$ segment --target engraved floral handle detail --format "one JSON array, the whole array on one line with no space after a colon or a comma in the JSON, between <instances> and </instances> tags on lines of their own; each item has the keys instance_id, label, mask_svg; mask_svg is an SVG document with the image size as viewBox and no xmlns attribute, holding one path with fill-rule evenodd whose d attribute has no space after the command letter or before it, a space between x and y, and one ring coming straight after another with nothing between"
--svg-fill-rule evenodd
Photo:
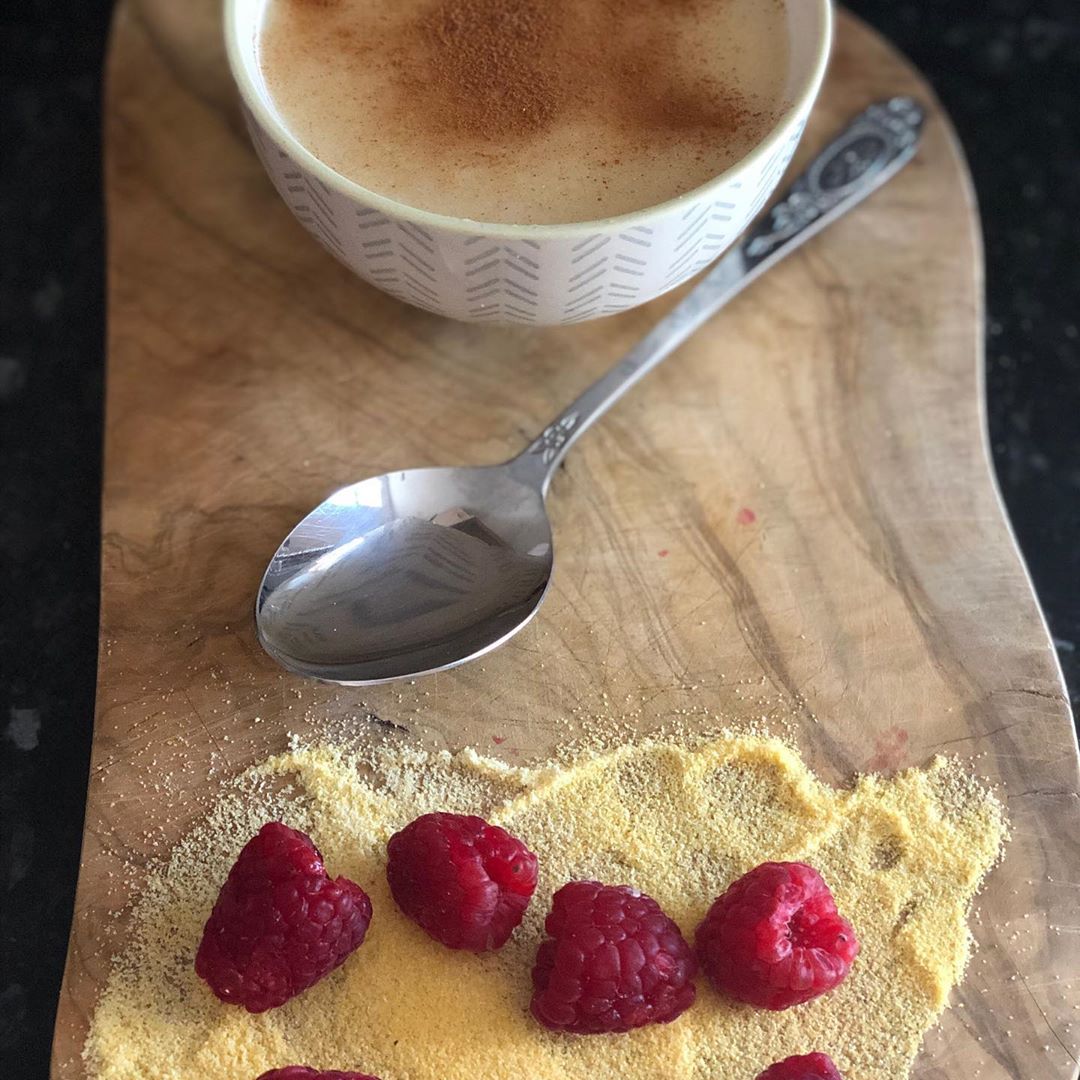
<instances>
[{"instance_id":1,"label":"engraved floral handle detail","mask_svg":"<svg viewBox=\"0 0 1080 1080\"><path fill-rule=\"evenodd\" d=\"M809 165L782 197L749 232L743 242L728 251L698 283L623 359L572 402L508 467L518 480L545 492L555 470L581 434L619 398L725 304L774 265L883 185L916 154L925 114L914 99L899 97L872 105L858 115Z\"/></svg>"},{"instance_id":2,"label":"engraved floral handle detail","mask_svg":"<svg viewBox=\"0 0 1080 1080\"><path fill-rule=\"evenodd\" d=\"M912 98L898 97L869 107L831 144L814 161L779 202L775 204L743 245L743 251L750 261L761 259L843 201L855 185L865 185L873 174L906 161L914 152L924 121L924 111Z\"/></svg>"},{"instance_id":3,"label":"engraved floral handle detail","mask_svg":"<svg viewBox=\"0 0 1080 1080\"><path fill-rule=\"evenodd\" d=\"M550 464L559 450L565 445L571 432L577 424L578 412L573 412L562 417L544 430L541 434L528 448L527 452L534 455L538 454L545 465Z\"/></svg>"}]
</instances>

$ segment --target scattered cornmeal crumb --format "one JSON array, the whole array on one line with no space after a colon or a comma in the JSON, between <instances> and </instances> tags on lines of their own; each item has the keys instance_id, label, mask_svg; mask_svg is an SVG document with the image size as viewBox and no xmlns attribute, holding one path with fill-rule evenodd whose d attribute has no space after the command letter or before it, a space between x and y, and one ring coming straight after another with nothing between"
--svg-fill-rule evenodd
<instances>
[{"instance_id":1,"label":"scattered cornmeal crumb","mask_svg":"<svg viewBox=\"0 0 1080 1080\"><path fill-rule=\"evenodd\" d=\"M993 795L947 760L888 779L863 776L851 790L834 790L816 779L792 749L774 738L726 734L695 746L647 742L554 765L515 769L467 751L454 755L388 748L358 756L333 747L296 748L251 770L153 878L134 911L132 940L115 967L92 1024L85 1055L94 1080L252 1080L265 1070L297 1062L325 1069L357 1069L391 1080L597 1080L749 1080L777 1058L818 1050L830 1053L849 1080L901 1080L963 971L971 948L966 918L981 881L998 857L1006 833L1002 809ZM633 884L656 898L689 938L712 900L734 877L767 860L806 860L821 870L863 943L852 973L836 992L778 1015L727 1002L702 980L696 1005L674 1023L616 1036L572 1037L546 1033L528 1016L531 966L552 892L570 878ZM343 967L285 1007L256 1017L217 1002L191 968L201 929L232 859L262 820L276 816L312 833L332 874L345 874L370 893L375 911L367 941ZM384 880L384 851L388 836L419 814L437 809L478 813L520 835L540 857L540 882L525 922L502 952L478 956L445 950L396 911ZM281 783L296 785L292 799L281 796Z\"/></svg>"}]
</instances>

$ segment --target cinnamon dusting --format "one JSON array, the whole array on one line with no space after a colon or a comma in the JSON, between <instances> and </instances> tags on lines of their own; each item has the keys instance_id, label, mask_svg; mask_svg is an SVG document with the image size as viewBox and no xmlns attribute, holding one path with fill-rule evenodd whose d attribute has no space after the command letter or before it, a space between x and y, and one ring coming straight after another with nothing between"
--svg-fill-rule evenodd
<instances>
[{"instance_id":1,"label":"cinnamon dusting","mask_svg":"<svg viewBox=\"0 0 1080 1080\"><path fill-rule=\"evenodd\" d=\"M445 143L479 142L500 144L543 132L562 120L600 109L615 118L621 134L651 140L668 135L697 135L703 142L762 120L761 114L749 108L739 90L715 75L690 72L683 56L687 19L706 33L711 10L725 0L641 0L631 5L615 0L431 0L415 17L393 30L383 45L402 93L398 119L425 128L427 135ZM304 6L337 5L341 0L287 0Z\"/></svg>"},{"instance_id":2,"label":"cinnamon dusting","mask_svg":"<svg viewBox=\"0 0 1080 1080\"><path fill-rule=\"evenodd\" d=\"M554 69L563 4L560 0L441 0L406 30L406 40L399 46L410 58L409 77L434 89L443 108L436 110L460 132L492 140L524 134L546 127L557 115L566 95L563 84Z\"/></svg>"},{"instance_id":3,"label":"cinnamon dusting","mask_svg":"<svg viewBox=\"0 0 1080 1080\"><path fill-rule=\"evenodd\" d=\"M266 83L284 119L310 150L337 171L378 192L424 209L477 220L525 223L566 222L624 213L670 199L713 178L747 152L779 117L788 62L785 0L459 0L271 0L260 46Z\"/></svg>"}]
</instances>

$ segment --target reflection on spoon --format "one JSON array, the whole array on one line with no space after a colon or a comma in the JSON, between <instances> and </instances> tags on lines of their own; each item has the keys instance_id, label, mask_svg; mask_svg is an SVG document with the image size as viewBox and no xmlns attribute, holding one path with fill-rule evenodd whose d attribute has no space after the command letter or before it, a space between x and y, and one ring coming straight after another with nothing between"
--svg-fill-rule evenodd
<instances>
[{"instance_id":1,"label":"reflection on spoon","mask_svg":"<svg viewBox=\"0 0 1080 1080\"><path fill-rule=\"evenodd\" d=\"M493 622L508 632L536 607L547 583L551 543L541 543L533 553L517 553L474 517L457 508L430 521L412 517L391 521L319 555L301 572L290 577L267 601L263 617L288 631L274 642L297 662L314 665L346 665L359 655L392 669L398 656L414 656L418 648L439 651L459 645L477 652L490 640ZM449 516L455 524L441 524Z\"/></svg>"}]
</instances>

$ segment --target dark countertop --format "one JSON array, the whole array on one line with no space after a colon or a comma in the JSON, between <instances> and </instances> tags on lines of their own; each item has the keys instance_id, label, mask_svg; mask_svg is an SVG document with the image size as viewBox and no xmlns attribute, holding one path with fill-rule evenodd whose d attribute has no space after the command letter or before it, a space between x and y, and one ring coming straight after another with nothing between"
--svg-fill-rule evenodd
<instances>
[{"instance_id":1,"label":"dark countertop","mask_svg":"<svg viewBox=\"0 0 1080 1080\"><path fill-rule=\"evenodd\" d=\"M4 5L0 23L0 364L0 985L0 1060L5 1080L45 1078L53 1013L64 955L79 852L96 664L103 311L102 234L99 145L100 76L110 0L32 0ZM1080 704L1080 178L1080 8L1074 0L851 0L849 5L892 38L928 74L953 117L969 155L983 214L988 264L988 408L992 444L1001 487L1059 650L1075 708Z\"/></svg>"}]
</instances>

